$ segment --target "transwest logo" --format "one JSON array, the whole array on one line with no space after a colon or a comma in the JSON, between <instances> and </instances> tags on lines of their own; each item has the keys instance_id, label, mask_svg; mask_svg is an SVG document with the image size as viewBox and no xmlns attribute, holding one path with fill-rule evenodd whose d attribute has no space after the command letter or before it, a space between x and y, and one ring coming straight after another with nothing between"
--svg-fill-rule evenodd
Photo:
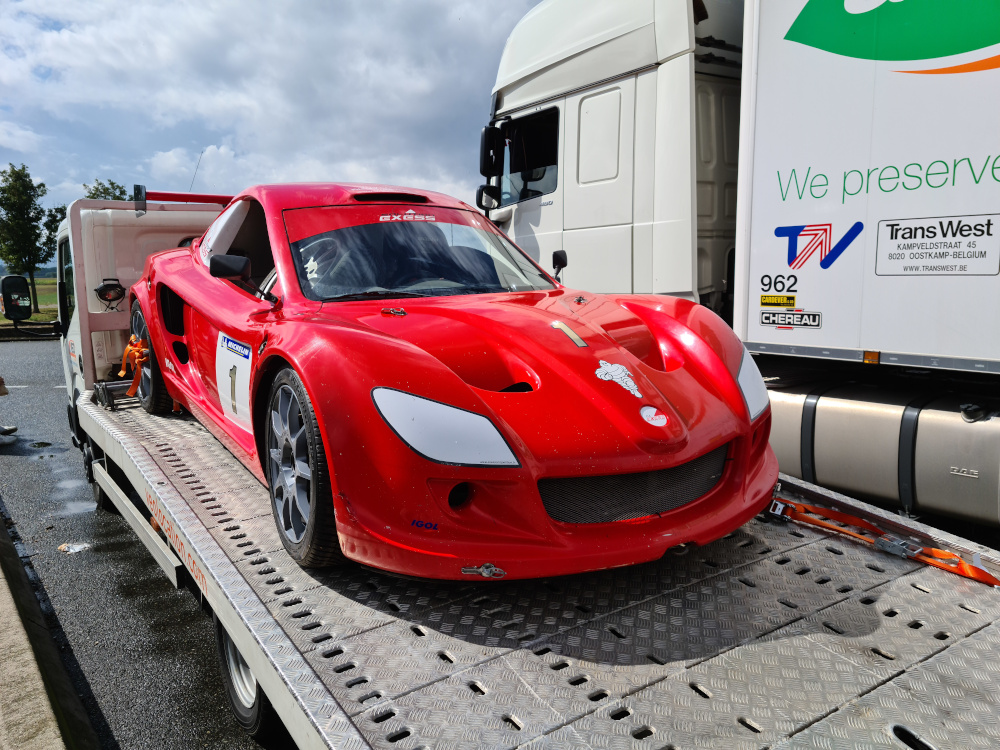
<instances>
[{"instance_id":1,"label":"transwest logo","mask_svg":"<svg viewBox=\"0 0 1000 750\"><path fill-rule=\"evenodd\" d=\"M788 238L788 266L796 270L802 268L809 259L819 251L819 265L824 269L829 268L863 230L863 222L856 222L836 243L832 245L832 224L782 226L775 229L775 236ZM800 247L799 239L804 237L804 246Z\"/></svg>"},{"instance_id":2,"label":"transwest logo","mask_svg":"<svg viewBox=\"0 0 1000 750\"><path fill-rule=\"evenodd\" d=\"M225 348L243 358L248 359L250 358L250 347L244 344L235 341L226 336L223 336L223 344Z\"/></svg>"},{"instance_id":3,"label":"transwest logo","mask_svg":"<svg viewBox=\"0 0 1000 750\"><path fill-rule=\"evenodd\" d=\"M952 57L982 50L1000 44L1000 3L989 0L809 0L786 34L786 39L839 55L869 60L913 62ZM949 65L897 72L924 74L963 73L1000 68L1000 55L991 49L972 60L964 59Z\"/></svg>"}]
</instances>

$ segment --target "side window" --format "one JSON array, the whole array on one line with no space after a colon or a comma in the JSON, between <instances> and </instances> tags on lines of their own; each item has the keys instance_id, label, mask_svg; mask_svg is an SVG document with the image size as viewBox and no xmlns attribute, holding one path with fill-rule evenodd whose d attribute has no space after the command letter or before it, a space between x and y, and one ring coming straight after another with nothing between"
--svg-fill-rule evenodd
<instances>
[{"instance_id":1,"label":"side window","mask_svg":"<svg viewBox=\"0 0 1000 750\"><path fill-rule=\"evenodd\" d=\"M502 128L505 140L504 159L504 171L500 178L501 196L501 206L509 205L554 192L558 182L559 114L558 108L554 108L507 122Z\"/></svg>"},{"instance_id":2,"label":"side window","mask_svg":"<svg viewBox=\"0 0 1000 750\"><path fill-rule=\"evenodd\" d=\"M68 239L64 239L58 243L58 253L59 275L61 280L65 282L64 293L64 298L66 302L67 314L67 319L63 322L67 325L75 309L75 287L73 261Z\"/></svg>"},{"instance_id":3,"label":"side window","mask_svg":"<svg viewBox=\"0 0 1000 750\"><path fill-rule=\"evenodd\" d=\"M207 266L212 255L219 254L226 254L230 248L236 235L248 213L250 208L250 201L244 200L232 205L223 212L215 221L208 230L201 243L199 250L202 261Z\"/></svg>"},{"instance_id":4,"label":"side window","mask_svg":"<svg viewBox=\"0 0 1000 750\"><path fill-rule=\"evenodd\" d=\"M254 200L243 201L250 207L226 254L248 257L251 261L251 280L258 286L262 286L275 267L275 263L267 229L265 215L261 204Z\"/></svg>"}]
</instances>

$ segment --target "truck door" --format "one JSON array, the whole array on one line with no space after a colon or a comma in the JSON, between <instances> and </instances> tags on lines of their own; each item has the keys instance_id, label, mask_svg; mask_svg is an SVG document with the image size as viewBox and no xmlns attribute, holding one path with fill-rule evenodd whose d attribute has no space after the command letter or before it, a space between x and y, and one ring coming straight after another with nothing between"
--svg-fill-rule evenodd
<instances>
[{"instance_id":1,"label":"truck door","mask_svg":"<svg viewBox=\"0 0 1000 750\"><path fill-rule=\"evenodd\" d=\"M630 77L568 97L565 106L564 189L564 228L563 243L570 262L563 278L569 286L600 292L633 292L632 246L634 147L636 78Z\"/></svg>"},{"instance_id":2,"label":"truck door","mask_svg":"<svg viewBox=\"0 0 1000 750\"><path fill-rule=\"evenodd\" d=\"M563 181L560 177L559 156L563 125L563 100L534 108L528 113L516 117L502 126L505 141L503 173L500 178L501 196L501 208L509 206L513 208L509 225L500 222L500 227L530 256L551 272L552 251L563 249L562 229L563 209Z\"/></svg>"},{"instance_id":3,"label":"truck door","mask_svg":"<svg viewBox=\"0 0 1000 750\"><path fill-rule=\"evenodd\" d=\"M76 314L76 293L73 258L70 247L69 235L59 238L57 249L57 297L60 322L62 326L61 347L64 376L66 381L67 391L71 404L75 404L75 395L80 389L76 383L76 377L83 378L81 359L82 355L79 319Z\"/></svg>"}]
</instances>

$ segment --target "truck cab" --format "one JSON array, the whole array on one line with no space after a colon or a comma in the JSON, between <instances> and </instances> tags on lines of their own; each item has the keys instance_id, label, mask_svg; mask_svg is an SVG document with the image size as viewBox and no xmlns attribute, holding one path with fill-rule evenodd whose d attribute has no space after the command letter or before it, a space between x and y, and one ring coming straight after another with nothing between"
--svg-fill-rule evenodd
<instances>
[{"instance_id":1,"label":"truck cab","mask_svg":"<svg viewBox=\"0 0 1000 750\"><path fill-rule=\"evenodd\" d=\"M184 205L125 201L77 200L70 205L57 234L57 289L63 370L66 384L68 419L76 437L81 438L75 403L82 392L93 388L95 383L119 380L118 374L129 337L129 312L127 306L127 290L141 276L147 257L156 252L177 247L201 235L222 209L222 205L205 203Z\"/></svg>"},{"instance_id":2,"label":"truck cab","mask_svg":"<svg viewBox=\"0 0 1000 750\"><path fill-rule=\"evenodd\" d=\"M490 182L480 190L479 204L496 224L549 270L553 251L566 250L569 263L563 279L572 286L603 292L664 293L699 301L731 317L733 251L735 244L743 1L683 2L676 0L544 0L516 25L504 48L493 93L491 118L482 138L481 170Z\"/></svg>"}]
</instances>

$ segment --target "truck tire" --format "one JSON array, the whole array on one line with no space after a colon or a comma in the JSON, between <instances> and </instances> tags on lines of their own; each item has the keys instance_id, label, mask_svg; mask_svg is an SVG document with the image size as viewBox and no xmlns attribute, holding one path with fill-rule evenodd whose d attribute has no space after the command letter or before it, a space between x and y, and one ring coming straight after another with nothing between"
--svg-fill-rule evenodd
<instances>
[{"instance_id":1,"label":"truck tire","mask_svg":"<svg viewBox=\"0 0 1000 750\"><path fill-rule=\"evenodd\" d=\"M229 704L236 720L243 730L259 742L271 744L267 741L281 736L285 731L282 723L249 667L217 617L214 617L216 631L217 649L224 686Z\"/></svg>"},{"instance_id":2,"label":"truck tire","mask_svg":"<svg viewBox=\"0 0 1000 750\"><path fill-rule=\"evenodd\" d=\"M279 372L272 385L268 403L265 445L266 473L271 499L271 509L285 549L302 567L321 567L343 560L338 539L327 460L314 409L298 375L289 367Z\"/></svg>"},{"instance_id":3,"label":"truck tire","mask_svg":"<svg viewBox=\"0 0 1000 750\"><path fill-rule=\"evenodd\" d=\"M144 339L148 345L148 361L142 366L142 374L136 395L144 409L151 414L162 414L169 413L172 408L172 399L167 392L158 364L157 358L150 339L149 332L139 300L135 300L131 306L130 332L140 340Z\"/></svg>"}]
</instances>

